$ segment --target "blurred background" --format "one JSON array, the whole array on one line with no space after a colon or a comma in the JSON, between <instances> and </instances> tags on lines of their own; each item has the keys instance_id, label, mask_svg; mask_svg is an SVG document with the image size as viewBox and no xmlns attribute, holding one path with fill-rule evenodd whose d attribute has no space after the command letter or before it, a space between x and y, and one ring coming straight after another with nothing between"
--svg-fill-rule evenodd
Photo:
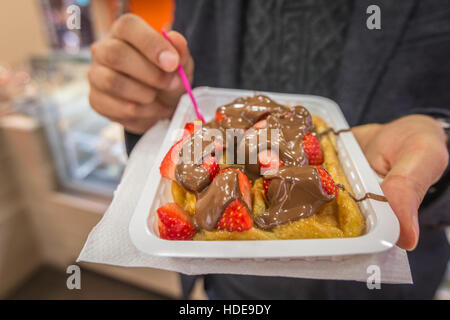
<instances>
[{"instance_id":1,"label":"blurred background","mask_svg":"<svg viewBox=\"0 0 450 320\"><path fill-rule=\"evenodd\" d=\"M132 12L141 16L156 29L169 28L173 17L174 5L172 0L17 0L0 2L0 40L0 292L0 299L147 299L177 298L182 294L177 275L171 272L151 269L115 267L82 263L82 290L68 290L66 286L66 268L74 263L91 229L98 223L112 198L112 194L120 180L126 161L122 127L96 114L89 106L86 74L90 61L89 47L92 42L105 36L114 20L124 12ZM71 13L67 9L74 4L80 9L81 29L69 30L66 23ZM450 295L450 279L448 275L437 295L436 299L448 299ZM192 299L206 298L200 281L193 291Z\"/></svg>"},{"instance_id":2,"label":"blurred background","mask_svg":"<svg viewBox=\"0 0 450 320\"><path fill-rule=\"evenodd\" d=\"M80 264L82 271L82 290L68 290L66 286L66 268L74 263L90 231L99 221L107 208L124 169L126 158L122 127L96 114L89 106L86 74L90 61L89 47L92 42L105 36L114 20L124 12L132 12L140 15L156 29L170 28L174 7L173 0L17 0L0 2L0 40L0 299L67 299L126 298L141 299L176 298L182 294L177 275L171 272L149 269L123 268L89 264ZM66 23L72 11L68 8L75 4L80 10L80 29L69 30ZM204 298L200 282L192 297Z\"/></svg>"}]
</instances>

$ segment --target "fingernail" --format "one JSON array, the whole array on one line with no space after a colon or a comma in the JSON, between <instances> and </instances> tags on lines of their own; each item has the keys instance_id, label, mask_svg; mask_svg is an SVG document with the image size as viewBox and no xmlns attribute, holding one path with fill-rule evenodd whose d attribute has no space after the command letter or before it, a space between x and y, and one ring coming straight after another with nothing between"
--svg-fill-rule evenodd
<instances>
[{"instance_id":1,"label":"fingernail","mask_svg":"<svg viewBox=\"0 0 450 320\"><path fill-rule=\"evenodd\" d=\"M178 56L172 52L170 51L163 51L159 56L159 62L161 67L166 71L172 71L177 67L178 61Z\"/></svg>"},{"instance_id":2,"label":"fingernail","mask_svg":"<svg viewBox=\"0 0 450 320\"><path fill-rule=\"evenodd\" d=\"M169 90L173 90L177 88L180 84L181 83L179 77L176 75L175 75L169 84Z\"/></svg>"}]
</instances>

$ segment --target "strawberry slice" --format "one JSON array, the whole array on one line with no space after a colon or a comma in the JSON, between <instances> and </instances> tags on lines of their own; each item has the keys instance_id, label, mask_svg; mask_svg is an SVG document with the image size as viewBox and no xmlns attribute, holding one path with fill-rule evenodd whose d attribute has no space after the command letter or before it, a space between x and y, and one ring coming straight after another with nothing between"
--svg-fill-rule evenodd
<instances>
[{"instance_id":1,"label":"strawberry slice","mask_svg":"<svg viewBox=\"0 0 450 320\"><path fill-rule=\"evenodd\" d=\"M267 127L267 120L263 119L261 120L260 120L253 125L252 128L257 129L263 129Z\"/></svg>"},{"instance_id":2,"label":"strawberry slice","mask_svg":"<svg viewBox=\"0 0 450 320\"><path fill-rule=\"evenodd\" d=\"M263 184L264 194L266 198L267 200L268 198L268 190L271 180L263 178Z\"/></svg>"},{"instance_id":3,"label":"strawberry slice","mask_svg":"<svg viewBox=\"0 0 450 320\"><path fill-rule=\"evenodd\" d=\"M183 141L187 138L194 133L194 127L195 129L194 123L188 121L185 125L182 139L175 143L167 153L163 159L160 165L160 173L162 177L168 178L175 181L175 173L176 165L178 161L179 153L181 149Z\"/></svg>"},{"instance_id":4,"label":"strawberry slice","mask_svg":"<svg viewBox=\"0 0 450 320\"><path fill-rule=\"evenodd\" d=\"M193 134L195 130L194 131L195 126L193 122L187 122L184 127L185 133L184 131L183 138L184 138L191 135L192 134Z\"/></svg>"},{"instance_id":5,"label":"strawberry slice","mask_svg":"<svg viewBox=\"0 0 450 320\"><path fill-rule=\"evenodd\" d=\"M320 144L319 140L313 134L309 133L303 137L303 148L308 157L309 163L309 165L321 165L323 162L323 153Z\"/></svg>"},{"instance_id":6,"label":"strawberry slice","mask_svg":"<svg viewBox=\"0 0 450 320\"><path fill-rule=\"evenodd\" d=\"M283 163L276 154L277 153L270 151L272 150L262 150L258 155L258 163L259 165L262 169L262 171L277 169L283 166Z\"/></svg>"},{"instance_id":7,"label":"strawberry slice","mask_svg":"<svg viewBox=\"0 0 450 320\"><path fill-rule=\"evenodd\" d=\"M331 176L329 174L324 168L320 167L316 167L317 171L318 171L321 182L322 187L325 192L330 195L335 195L336 198L338 195L338 187L335 183Z\"/></svg>"},{"instance_id":8,"label":"strawberry slice","mask_svg":"<svg viewBox=\"0 0 450 320\"><path fill-rule=\"evenodd\" d=\"M216 122L220 124L221 121L225 118L226 118L226 115L218 111L217 110L215 116Z\"/></svg>"},{"instance_id":9,"label":"strawberry slice","mask_svg":"<svg viewBox=\"0 0 450 320\"><path fill-rule=\"evenodd\" d=\"M238 178L240 191L243 199L249 208L252 208L251 201L251 188L252 186L248 178L241 170L234 168L230 168L219 171L219 174L223 172L224 172L232 170L237 172L238 174Z\"/></svg>"},{"instance_id":10,"label":"strawberry slice","mask_svg":"<svg viewBox=\"0 0 450 320\"><path fill-rule=\"evenodd\" d=\"M203 159L202 165L208 170L210 177L210 181L212 181L219 172L219 166L217 161L215 157L210 155Z\"/></svg>"},{"instance_id":11,"label":"strawberry slice","mask_svg":"<svg viewBox=\"0 0 450 320\"><path fill-rule=\"evenodd\" d=\"M251 229L253 225L253 221L247 209L239 199L236 199L229 204L224 211L217 225L217 230L226 230L230 232L240 232Z\"/></svg>"},{"instance_id":12,"label":"strawberry slice","mask_svg":"<svg viewBox=\"0 0 450 320\"><path fill-rule=\"evenodd\" d=\"M160 174L164 177L173 180L175 180L175 171L177 163L179 157L179 153L182 147L182 145L183 139L173 145L169 151L167 153L161 163L160 168Z\"/></svg>"},{"instance_id":13,"label":"strawberry slice","mask_svg":"<svg viewBox=\"0 0 450 320\"><path fill-rule=\"evenodd\" d=\"M168 203L163 206L157 209L158 221L158 228L160 235L161 239L172 240L192 240L196 230L194 226L191 222L189 218L188 214L182 207L175 203Z\"/></svg>"}]
</instances>

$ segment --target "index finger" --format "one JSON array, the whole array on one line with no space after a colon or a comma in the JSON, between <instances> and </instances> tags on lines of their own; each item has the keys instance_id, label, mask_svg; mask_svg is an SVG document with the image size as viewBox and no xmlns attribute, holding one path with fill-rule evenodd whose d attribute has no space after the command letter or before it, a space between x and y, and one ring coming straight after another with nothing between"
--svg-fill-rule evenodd
<instances>
[{"instance_id":1,"label":"index finger","mask_svg":"<svg viewBox=\"0 0 450 320\"><path fill-rule=\"evenodd\" d=\"M166 72L173 72L179 64L180 57L173 45L169 43L166 39L146 23L144 20L137 16L132 14L126 14L121 16L112 29L111 36L126 42L136 48L139 52L156 65Z\"/></svg>"}]
</instances>

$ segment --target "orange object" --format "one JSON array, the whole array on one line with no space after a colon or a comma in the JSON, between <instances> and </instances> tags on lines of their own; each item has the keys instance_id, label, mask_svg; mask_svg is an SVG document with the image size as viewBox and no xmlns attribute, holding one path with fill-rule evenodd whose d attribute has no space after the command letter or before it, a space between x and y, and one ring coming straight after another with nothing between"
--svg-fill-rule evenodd
<instances>
[{"instance_id":1,"label":"orange object","mask_svg":"<svg viewBox=\"0 0 450 320\"><path fill-rule=\"evenodd\" d=\"M174 11L174 4L173 0L129 0L129 8L131 12L139 16L152 26L155 30L160 31L164 29L170 30L173 19Z\"/></svg>"}]
</instances>

